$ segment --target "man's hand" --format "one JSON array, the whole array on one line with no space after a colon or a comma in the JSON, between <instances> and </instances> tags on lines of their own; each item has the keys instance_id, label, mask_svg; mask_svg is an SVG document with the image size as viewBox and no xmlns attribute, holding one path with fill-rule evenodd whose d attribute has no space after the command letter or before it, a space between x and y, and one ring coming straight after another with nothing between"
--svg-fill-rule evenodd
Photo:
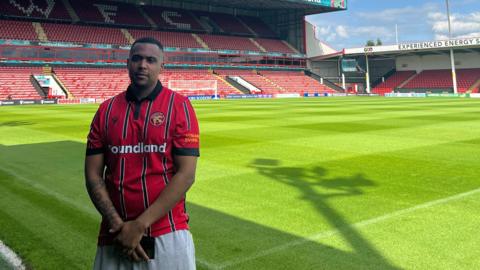
<instances>
[{"instance_id":1,"label":"man's hand","mask_svg":"<svg viewBox=\"0 0 480 270\"><path fill-rule=\"evenodd\" d=\"M108 220L109 226L110 226L109 233L114 234L120 231L124 224L124 222L118 215L117 217L112 219L113 220Z\"/></svg>"},{"instance_id":2,"label":"man's hand","mask_svg":"<svg viewBox=\"0 0 480 270\"><path fill-rule=\"evenodd\" d=\"M140 244L141 239L145 231L145 227L140 222L136 220L132 220L123 223L115 228L112 227L109 232L112 233L118 233L114 240L115 243L121 248L122 252L126 255L131 259L135 261L147 260L149 259L147 255L143 249Z\"/></svg>"}]
</instances>

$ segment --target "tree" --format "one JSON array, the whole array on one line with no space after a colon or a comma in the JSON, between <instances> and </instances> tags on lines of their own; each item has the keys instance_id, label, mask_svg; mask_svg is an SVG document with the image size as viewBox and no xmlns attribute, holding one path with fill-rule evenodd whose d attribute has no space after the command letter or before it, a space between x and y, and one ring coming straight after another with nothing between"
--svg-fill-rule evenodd
<instances>
[{"instance_id":1,"label":"tree","mask_svg":"<svg viewBox=\"0 0 480 270\"><path fill-rule=\"evenodd\" d=\"M372 40L368 40L366 44L366 46L375 46L375 42Z\"/></svg>"},{"instance_id":2,"label":"tree","mask_svg":"<svg viewBox=\"0 0 480 270\"><path fill-rule=\"evenodd\" d=\"M369 40L366 42L366 46L369 47L375 46L379 46L383 45L383 41L382 43L381 39L377 38L376 42L373 40Z\"/></svg>"}]
</instances>

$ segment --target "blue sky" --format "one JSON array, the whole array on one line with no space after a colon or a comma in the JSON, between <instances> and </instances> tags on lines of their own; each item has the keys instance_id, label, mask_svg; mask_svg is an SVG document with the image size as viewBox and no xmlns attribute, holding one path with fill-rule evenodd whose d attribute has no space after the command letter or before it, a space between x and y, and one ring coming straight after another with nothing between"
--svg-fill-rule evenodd
<instances>
[{"instance_id":1,"label":"blue sky","mask_svg":"<svg viewBox=\"0 0 480 270\"><path fill-rule=\"evenodd\" d=\"M448 39L448 24L445 0L427 0L423 1L415 0L348 0L348 10L323 14L308 16L307 20L317 26L317 37L337 50L364 46L367 40L380 38L384 44L396 44L395 29L395 24L398 25L399 43L405 42ZM452 37L480 37L480 0L449 0L452 23Z\"/></svg>"}]
</instances>

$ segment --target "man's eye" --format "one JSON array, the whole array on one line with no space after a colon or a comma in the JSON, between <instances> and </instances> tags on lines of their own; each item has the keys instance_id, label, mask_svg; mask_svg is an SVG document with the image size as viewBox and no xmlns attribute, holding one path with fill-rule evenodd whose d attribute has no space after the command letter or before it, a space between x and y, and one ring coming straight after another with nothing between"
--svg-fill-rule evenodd
<instances>
[{"instance_id":1,"label":"man's eye","mask_svg":"<svg viewBox=\"0 0 480 270\"><path fill-rule=\"evenodd\" d=\"M131 61L136 62L140 61L141 59L141 57L137 55L133 55L131 58Z\"/></svg>"},{"instance_id":2,"label":"man's eye","mask_svg":"<svg viewBox=\"0 0 480 270\"><path fill-rule=\"evenodd\" d=\"M156 62L156 58L152 57L147 57L147 61L150 63L155 63Z\"/></svg>"}]
</instances>

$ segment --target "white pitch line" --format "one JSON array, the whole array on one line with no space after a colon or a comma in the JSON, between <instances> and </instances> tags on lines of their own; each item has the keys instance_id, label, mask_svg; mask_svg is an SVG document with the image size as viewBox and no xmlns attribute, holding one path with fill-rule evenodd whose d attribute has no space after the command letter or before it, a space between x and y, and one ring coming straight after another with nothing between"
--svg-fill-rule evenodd
<instances>
[{"instance_id":1,"label":"white pitch line","mask_svg":"<svg viewBox=\"0 0 480 270\"><path fill-rule=\"evenodd\" d=\"M79 204L65 196L59 193L50 190L41 185L36 182L5 167L0 166L0 170L1 169L16 178L22 181L27 183L31 186L44 193L66 203L76 207L80 209L84 212L90 214L95 215L95 212L90 208ZM0 256L5 257L10 264L17 270L24 270L25 268L21 260L11 249L4 245L0 239ZM209 269L217 269L217 266L197 257L196 259L197 263Z\"/></svg>"},{"instance_id":2,"label":"white pitch line","mask_svg":"<svg viewBox=\"0 0 480 270\"><path fill-rule=\"evenodd\" d=\"M31 187L35 188L45 194L53 197L80 210L85 213L89 214L93 217L97 217L96 212L93 207L89 207L85 204L81 204L60 193L51 190L42 185L37 181L35 181L29 178L19 174L13 170L4 166L0 166L0 169L6 172L16 178L22 181L27 183Z\"/></svg>"},{"instance_id":3,"label":"white pitch line","mask_svg":"<svg viewBox=\"0 0 480 270\"><path fill-rule=\"evenodd\" d=\"M0 240L0 256L6 259L6 260L14 269L19 270L25 270L25 266L23 264L22 260L18 257L16 253L15 253L7 246Z\"/></svg>"},{"instance_id":4,"label":"white pitch line","mask_svg":"<svg viewBox=\"0 0 480 270\"><path fill-rule=\"evenodd\" d=\"M292 247L304 244L311 241L327 238L339 234L340 230L337 229L327 231L318 233L296 241L289 242L255 254L251 256L239 258L239 259L227 261L208 269L220 270L232 266L240 264L276 253ZM461 199L475 194L480 193L480 188L473 190L448 197L424 203L408 208L390 213L385 215L362 221L350 225L350 227L357 228L361 228L403 215L411 213L418 210L427 208L447 203Z\"/></svg>"},{"instance_id":5,"label":"white pitch line","mask_svg":"<svg viewBox=\"0 0 480 270\"><path fill-rule=\"evenodd\" d=\"M202 259L197 257L196 260L197 265L199 265L207 269L217 269L220 268L216 265L208 262Z\"/></svg>"}]
</instances>

